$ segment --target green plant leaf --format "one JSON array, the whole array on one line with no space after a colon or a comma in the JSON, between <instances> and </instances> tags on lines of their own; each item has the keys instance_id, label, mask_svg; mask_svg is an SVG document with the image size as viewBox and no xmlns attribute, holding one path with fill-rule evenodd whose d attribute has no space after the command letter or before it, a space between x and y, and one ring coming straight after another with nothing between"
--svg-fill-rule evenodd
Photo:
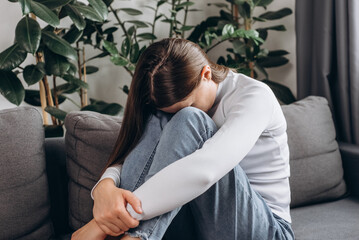
<instances>
[{"instance_id":1,"label":"green plant leaf","mask_svg":"<svg viewBox=\"0 0 359 240\"><path fill-rule=\"evenodd\" d=\"M158 38L153 34L151 33L140 33L142 34L137 34L137 37L147 40L154 40Z\"/></svg>"},{"instance_id":2,"label":"green plant leaf","mask_svg":"<svg viewBox=\"0 0 359 240\"><path fill-rule=\"evenodd\" d=\"M19 106L20 104L23 100L25 95L25 91L23 86L20 80L16 75L16 74L11 71L4 71L0 70L0 80L1 78L0 85L0 93L10 102Z\"/></svg>"},{"instance_id":3,"label":"green plant leaf","mask_svg":"<svg viewBox=\"0 0 359 240\"><path fill-rule=\"evenodd\" d=\"M62 121L64 121L67 114L68 113L64 111L55 107L50 106L46 106L44 110L56 118Z\"/></svg>"},{"instance_id":4,"label":"green plant leaf","mask_svg":"<svg viewBox=\"0 0 359 240\"><path fill-rule=\"evenodd\" d=\"M37 21L26 16L26 17L22 18L17 25L15 31L15 37L16 41L21 48L30 53L35 54L40 44L41 36L41 30L40 26Z\"/></svg>"},{"instance_id":5,"label":"green plant leaf","mask_svg":"<svg viewBox=\"0 0 359 240\"><path fill-rule=\"evenodd\" d=\"M271 50L273 51L269 51L268 56L281 56L289 54L289 52L285 50Z\"/></svg>"},{"instance_id":6,"label":"green plant leaf","mask_svg":"<svg viewBox=\"0 0 359 240\"><path fill-rule=\"evenodd\" d=\"M83 33L83 31L79 31L78 28L74 25L71 26L71 27L65 34L62 38L64 39L71 44L74 43L80 39Z\"/></svg>"},{"instance_id":7,"label":"green plant leaf","mask_svg":"<svg viewBox=\"0 0 359 240\"><path fill-rule=\"evenodd\" d=\"M97 22L101 22L105 21L103 19L92 7L84 5L76 4L74 4L73 7L74 7L86 18L93 21Z\"/></svg>"},{"instance_id":8,"label":"green plant leaf","mask_svg":"<svg viewBox=\"0 0 359 240\"><path fill-rule=\"evenodd\" d=\"M31 11L31 6L30 4L31 0L19 0L21 7L23 16L24 15L29 14Z\"/></svg>"},{"instance_id":9,"label":"green plant leaf","mask_svg":"<svg viewBox=\"0 0 359 240\"><path fill-rule=\"evenodd\" d=\"M275 20L280 19L291 14L292 14L292 10L289 8L283 8L277 11L269 11L265 13L260 15L259 18L269 20Z\"/></svg>"},{"instance_id":10,"label":"green plant leaf","mask_svg":"<svg viewBox=\"0 0 359 240\"><path fill-rule=\"evenodd\" d=\"M20 47L16 42L15 44L11 46L2 52L0 54L0 70L10 71L11 70L17 67L26 59L27 53L22 49Z\"/></svg>"},{"instance_id":11,"label":"green plant leaf","mask_svg":"<svg viewBox=\"0 0 359 240\"><path fill-rule=\"evenodd\" d=\"M128 64L128 60L125 58L117 54L118 55L112 55L110 58L111 62L115 64L116 65L120 66L124 66Z\"/></svg>"},{"instance_id":12,"label":"green plant leaf","mask_svg":"<svg viewBox=\"0 0 359 240\"><path fill-rule=\"evenodd\" d=\"M56 8L58 8L62 6L64 6L71 2L73 0L32 0L38 2L44 5L50 9L52 10Z\"/></svg>"},{"instance_id":13,"label":"green plant leaf","mask_svg":"<svg viewBox=\"0 0 359 240\"><path fill-rule=\"evenodd\" d=\"M49 8L42 4L34 1L31 1L30 3L32 12L38 17L46 22L50 25L54 27L56 27L59 25L60 21L56 14L49 9Z\"/></svg>"},{"instance_id":14,"label":"green plant leaf","mask_svg":"<svg viewBox=\"0 0 359 240\"><path fill-rule=\"evenodd\" d=\"M234 26L231 24L227 24L223 27L222 32L222 36L227 36L225 35L231 36L234 32Z\"/></svg>"},{"instance_id":15,"label":"green plant leaf","mask_svg":"<svg viewBox=\"0 0 359 240\"><path fill-rule=\"evenodd\" d=\"M194 2L186 1L188 2L184 2L177 5L175 5L175 10L178 11L187 7L189 7L195 4Z\"/></svg>"},{"instance_id":16,"label":"green plant leaf","mask_svg":"<svg viewBox=\"0 0 359 240\"><path fill-rule=\"evenodd\" d=\"M56 89L59 95L60 94L70 94L76 92L80 87L77 85L70 83L66 83L64 84L58 85Z\"/></svg>"},{"instance_id":17,"label":"green plant leaf","mask_svg":"<svg viewBox=\"0 0 359 240\"><path fill-rule=\"evenodd\" d=\"M149 26L144 22L136 20L130 20L125 22L131 23L137 26L137 28L145 28Z\"/></svg>"},{"instance_id":18,"label":"green plant leaf","mask_svg":"<svg viewBox=\"0 0 359 240\"><path fill-rule=\"evenodd\" d=\"M32 64L25 67L23 71L23 75L24 79L28 85L29 86L34 84L38 82L42 79L45 74L39 69L38 70L37 66Z\"/></svg>"},{"instance_id":19,"label":"green plant leaf","mask_svg":"<svg viewBox=\"0 0 359 240\"><path fill-rule=\"evenodd\" d=\"M130 55L130 60L132 63L136 63L139 57L140 52L139 51L139 45L137 42L135 43L131 46Z\"/></svg>"},{"instance_id":20,"label":"green plant leaf","mask_svg":"<svg viewBox=\"0 0 359 240\"><path fill-rule=\"evenodd\" d=\"M101 16L102 20L106 20L108 15L108 10L106 4L101 0L88 0L88 1L98 14Z\"/></svg>"},{"instance_id":21,"label":"green plant leaf","mask_svg":"<svg viewBox=\"0 0 359 240\"><path fill-rule=\"evenodd\" d=\"M81 14L77 9L70 4L69 4L65 6L64 7L64 8L68 15L71 19L75 25L80 31L84 29L86 25L86 23Z\"/></svg>"},{"instance_id":22,"label":"green plant leaf","mask_svg":"<svg viewBox=\"0 0 359 240\"><path fill-rule=\"evenodd\" d=\"M67 74L62 77L63 79L71 84L77 85L78 86L82 88L88 89L89 87L89 85L83 81L71 75Z\"/></svg>"},{"instance_id":23,"label":"green plant leaf","mask_svg":"<svg viewBox=\"0 0 359 240\"><path fill-rule=\"evenodd\" d=\"M273 0L253 0L254 7L255 6L261 6L266 9L266 8L269 4L273 2Z\"/></svg>"},{"instance_id":24,"label":"green plant leaf","mask_svg":"<svg viewBox=\"0 0 359 240\"><path fill-rule=\"evenodd\" d=\"M130 15L133 15L134 16L143 14L142 11L136 9L130 8L119 8L121 9L117 9L117 11L123 11Z\"/></svg>"},{"instance_id":25,"label":"green plant leaf","mask_svg":"<svg viewBox=\"0 0 359 240\"><path fill-rule=\"evenodd\" d=\"M77 60L77 53L71 45L66 41L55 34L56 33L46 31L42 31L42 39L45 44L51 51L55 53L73 60Z\"/></svg>"},{"instance_id":26,"label":"green plant leaf","mask_svg":"<svg viewBox=\"0 0 359 240\"><path fill-rule=\"evenodd\" d=\"M107 29L103 31L103 34L111 34L118 30L118 28L116 27L109 27L111 28L107 28Z\"/></svg>"},{"instance_id":27,"label":"green plant leaf","mask_svg":"<svg viewBox=\"0 0 359 240\"><path fill-rule=\"evenodd\" d=\"M86 74L91 74L95 73L99 71L99 68L94 66L86 66ZM84 73L84 68L81 68L81 72Z\"/></svg>"},{"instance_id":28,"label":"green plant leaf","mask_svg":"<svg viewBox=\"0 0 359 240\"><path fill-rule=\"evenodd\" d=\"M118 50L113 42L110 42L106 40L103 40L103 45L106 50L112 55L117 55L119 54Z\"/></svg>"},{"instance_id":29,"label":"green plant leaf","mask_svg":"<svg viewBox=\"0 0 359 240\"><path fill-rule=\"evenodd\" d=\"M277 26L267 27L263 29L269 30L282 31L286 31L286 29L284 25L275 25Z\"/></svg>"},{"instance_id":30,"label":"green plant leaf","mask_svg":"<svg viewBox=\"0 0 359 240\"><path fill-rule=\"evenodd\" d=\"M35 106L41 106L41 103L39 90L34 90L26 89L25 92L25 96L24 101L29 104ZM66 98L62 95L57 95L58 99L58 103L60 104L66 100ZM54 93L53 89L52 92L53 102L55 102Z\"/></svg>"},{"instance_id":31,"label":"green plant leaf","mask_svg":"<svg viewBox=\"0 0 359 240\"><path fill-rule=\"evenodd\" d=\"M110 6L114 0L103 0L106 5L106 6Z\"/></svg>"},{"instance_id":32,"label":"green plant leaf","mask_svg":"<svg viewBox=\"0 0 359 240\"><path fill-rule=\"evenodd\" d=\"M127 57L130 51L131 46L130 44L130 40L126 37L123 41L121 47L121 52L124 57Z\"/></svg>"},{"instance_id":33,"label":"green plant leaf","mask_svg":"<svg viewBox=\"0 0 359 240\"><path fill-rule=\"evenodd\" d=\"M265 68L269 68L281 66L286 64L290 61L288 59L282 56L272 56L274 57L261 58L257 60L257 62L261 67Z\"/></svg>"},{"instance_id":34,"label":"green plant leaf","mask_svg":"<svg viewBox=\"0 0 359 240\"><path fill-rule=\"evenodd\" d=\"M81 108L81 111L91 111L98 112L104 114L113 115L117 115L123 108L122 106L116 103L109 103L102 101L97 100L90 98L91 104Z\"/></svg>"},{"instance_id":35,"label":"green plant leaf","mask_svg":"<svg viewBox=\"0 0 359 240\"><path fill-rule=\"evenodd\" d=\"M68 62L66 58L60 55L54 53L47 49L46 48L44 52L45 60L45 68L47 75L50 75L61 76L67 73L70 68L71 64Z\"/></svg>"}]
</instances>

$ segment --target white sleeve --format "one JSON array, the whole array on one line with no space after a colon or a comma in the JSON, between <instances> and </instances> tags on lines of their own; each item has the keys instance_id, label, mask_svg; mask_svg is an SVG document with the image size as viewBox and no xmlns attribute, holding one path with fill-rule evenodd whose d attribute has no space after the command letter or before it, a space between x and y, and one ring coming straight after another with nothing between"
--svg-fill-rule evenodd
<instances>
[{"instance_id":1,"label":"white sleeve","mask_svg":"<svg viewBox=\"0 0 359 240\"><path fill-rule=\"evenodd\" d=\"M230 171L243 159L255 144L261 134L268 126L272 118L274 110L274 102L275 96L271 90L263 87L251 87L248 89L243 89L243 92L233 101L225 105L225 122L214 135L203 144L202 148L197 150L193 153L169 165L150 178L150 179L133 192L141 201L143 213L138 215L128 203L127 209L133 217L139 220L146 220L165 213L185 204L203 193Z\"/></svg>"},{"instance_id":2,"label":"white sleeve","mask_svg":"<svg viewBox=\"0 0 359 240\"><path fill-rule=\"evenodd\" d=\"M103 179L108 178L112 179L114 182L115 186L119 187L120 185L120 176L122 167L123 166L118 164L116 165L115 165L106 169L106 170L103 174L100 179L95 185L92 189L91 192L91 198L94 199L93 194L93 192L96 187Z\"/></svg>"}]
</instances>

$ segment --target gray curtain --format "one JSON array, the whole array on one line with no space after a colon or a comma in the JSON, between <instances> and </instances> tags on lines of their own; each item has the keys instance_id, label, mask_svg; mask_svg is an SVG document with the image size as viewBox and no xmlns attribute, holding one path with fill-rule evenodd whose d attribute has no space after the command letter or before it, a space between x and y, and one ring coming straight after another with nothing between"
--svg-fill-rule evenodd
<instances>
[{"instance_id":1,"label":"gray curtain","mask_svg":"<svg viewBox=\"0 0 359 240\"><path fill-rule=\"evenodd\" d=\"M298 100L310 95L322 96L327 98L332 111L337 133L337 139L341 141L359 145L359 0L296 0L296 29L297 51L297 96Z\"/></svg>"}]
</instances>

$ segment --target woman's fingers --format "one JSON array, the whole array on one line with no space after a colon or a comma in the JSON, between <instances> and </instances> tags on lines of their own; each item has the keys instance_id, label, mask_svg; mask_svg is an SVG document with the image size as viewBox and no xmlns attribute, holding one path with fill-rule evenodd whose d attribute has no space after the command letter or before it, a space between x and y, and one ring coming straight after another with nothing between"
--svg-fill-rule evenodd
<instances>
[{"instance_id":1,"label":"woman's fingers","mask_svg":"<svg viewBox=\"0 0 359 240\"><path fill-rule=\"evenodd\" d=\"M139 214L141 214L142 213L141 204L140 200L131 192L129 191L125 191L124 190L123 195L126 201L130 204L131 204L132 208Z\"/></svg>"}]
</instances>

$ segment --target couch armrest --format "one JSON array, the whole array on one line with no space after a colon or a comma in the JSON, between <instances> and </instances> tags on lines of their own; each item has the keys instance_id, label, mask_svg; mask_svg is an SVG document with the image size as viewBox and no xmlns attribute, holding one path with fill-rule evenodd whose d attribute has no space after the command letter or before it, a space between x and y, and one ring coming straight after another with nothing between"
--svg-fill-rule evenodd
<instances>
[{"instance_id":1,"label":"couch armrest","mask_svg":"<svg viewBox=\"0 0 359 240\"><path fill-rule=\"evenodd\" d=\"M63 137L58 137L54 138L45 138L46 169L48 178L49 189L51 205L51 217L54 227L55 234L58 236L67 233L71 231L68 222L68 178L66 168L66 160L65 141Z\"/></svg>"},{"instance_id":2,"label":"couch armrest","mask_svg":"<svg viewBox=\"0 0 359 240\"><path fill-rule=\"evenodd\" d=\"M343 163L344 173L344 177L352 195L359 197L359 147L358 145L350 144L351 143L338 142L340 150Z\"/></svg>"}]
</instances>

